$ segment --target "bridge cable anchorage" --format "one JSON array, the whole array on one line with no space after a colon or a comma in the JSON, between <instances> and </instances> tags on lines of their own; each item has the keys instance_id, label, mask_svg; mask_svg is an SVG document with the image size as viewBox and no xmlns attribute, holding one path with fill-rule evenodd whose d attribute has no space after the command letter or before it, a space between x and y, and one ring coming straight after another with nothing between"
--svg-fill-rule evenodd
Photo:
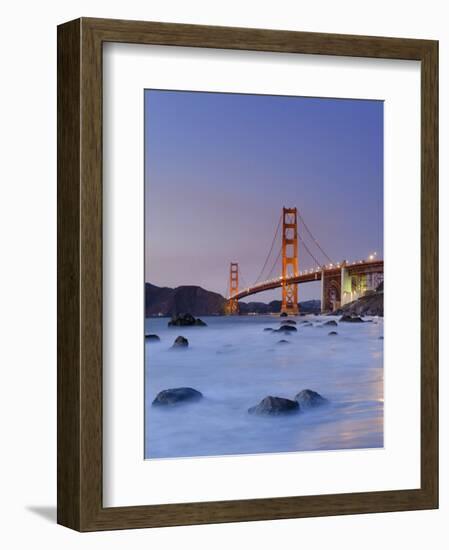
<instances>
[{"instance_id":1,"label":"bridge cable anchorage","mask_svg":"<svg viewBox=\"0 0 449 550\"><path fill-rule=\"evenodd\" d=\"M260 281L266 266L273 250L276 239L279 232L280 227L282 219L282 214L279 218L279 219L275 233L270 247L269 251L262 268L258 276L253 284L253 286L258 285L256 284Z\"/></svg>"},{"instance_id":2,"label":"bridge cable anchorage","mask_svg":"<svg viewBox=\"0 0 449 550\"><path fill-rule=\"evenodd\" d=\"M299 218L309 235L321 252L327 259L330 263L334 263L333 261L323 249L317 240L311 232L300 213L298 213Z\"/></svg>"}]
</instances>

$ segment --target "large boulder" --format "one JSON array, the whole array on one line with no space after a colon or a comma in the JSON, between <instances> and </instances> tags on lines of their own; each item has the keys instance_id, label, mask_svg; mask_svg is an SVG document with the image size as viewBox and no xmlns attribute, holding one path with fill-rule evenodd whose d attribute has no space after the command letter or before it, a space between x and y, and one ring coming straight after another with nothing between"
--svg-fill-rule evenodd
<instances>
[{"instance_id":1,"label":"large boulder","mask_svg":"<svg viewBox=\"0 0 449 550\"><path fill-rule=\"evenodd\" d=\"M249 414L266 415L270 415L274 416L299 412L300 406L298 402L289 399L278 397L266 396L259 404L248 409Z\"/></svg>"},{"instance_id":2,"label":"large boulder","mask_svg":"<svg viewBox=\"0 0 449 550\"><path fill-rule=\"evenodd\" d=\"M149 334L145 335L145 341L148 342L160 342L160 338L158 335L154 334Z\"/></svg>"},{"instance_id":3,"label":"large boulder","mask_svg":"<svg viewBox=\"0 0 449 550\"><path fill-rule=\"evenodd\" d=\"M357 323L363 323L363 321L361 317L359 316L354 316L346 314L345 314L340 318L340 322Z\"/></svg>"},{"instance_id":4,"label":"large boulder","mask_svg":"<svg viewBox=\"0 0 449 550\"><path fill-rule=\"evenodd\" d=\"M312 390L308 389L304 389L295 396L295 400L299 405L302 409L306 409L315 407L323 405L327 403L327 400L318 393Z\"/></svg>"},{"instance_id":5,"label":"large boulder","mask_svg":"<svg viewBox=\"0 0 449 550\"><path fill-rule=\"evenodd\" d=\"M172 349L182 349L187 348L189 344L187 338L186 338L182 336L178 336L175 340L173 344Z\"/></svg>"},{"instance_id":6,"label":"large boulder","mask_svg":"<svg viewBox=\"0 0 449 550\"><path fill-rule=\"evenodd\" d=\"M195 318L189 313L185 313L179 314L173 316L171 320L168 324L169 327L190 326L207 326L207 324L199 318Z\"/></svg>"},{"instance_id":7,"label":"large boulder","mask_svg":"<svg viewBox=\"0 0 449 550\"><path fill-rule=\"evenodd\" d=\"M281 325L277 331L275 332L282 332L286 333L293 332L297 332L297 328L295 326L289 325Z\"/></svg>"},{"instance_id":8,"label":"large boulder","mask_svg":"<svg viewBox=\"0 0 449 550\"><path fill-rule=\"evenodd\" d=\"M158 393L156 397L151 404L154 406L167 406L185 402L192 402L197 401L203 398L202 393L192 388L188 387L182 387L180 388L176 388L164 390Z\"/></svg>"}]
</instances>

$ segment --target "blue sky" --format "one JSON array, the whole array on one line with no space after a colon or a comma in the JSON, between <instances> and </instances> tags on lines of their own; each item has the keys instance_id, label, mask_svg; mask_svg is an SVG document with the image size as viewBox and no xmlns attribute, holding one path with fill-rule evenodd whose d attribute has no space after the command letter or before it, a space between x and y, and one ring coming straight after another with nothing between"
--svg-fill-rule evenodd
<instances>
[{"instance_id":1,"label":"blue sky","mask_svg":"<svg viewBox=\"0 0 449 550\"><path fill-rule=\"evenodd\" d=\"M159 286L197 285L225 294L230 261L238 261L245 282L249 284L256 279L267 255L283 206L297 208L323 248L334 261L360 259L375 251L381 258L383 254L383 102L379 101L145 90L145 217L146 221L145 280ZM300 301L319 296L319 287L314 283L300 286ZM300 243L299 252L300 270L313 267L314 263ZM268 301L280 297L278 290L253 296L252 300ZM327 261L303 232L304 239L320 263Z\"/></svg>"}]
</instances>

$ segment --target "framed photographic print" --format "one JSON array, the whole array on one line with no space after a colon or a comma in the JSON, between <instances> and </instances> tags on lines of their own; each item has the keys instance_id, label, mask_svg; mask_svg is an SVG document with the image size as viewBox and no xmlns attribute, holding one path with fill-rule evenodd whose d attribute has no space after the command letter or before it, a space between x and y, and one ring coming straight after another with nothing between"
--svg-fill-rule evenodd
<instances>
[{"instance_id":1,"label":"framed photographic print","mask_svg":"<svg viewBox=\"0 0 449 550\"><path fill-rule=\"evenodd\" d=\"M433 41L81 18L58 27L58 523L82 531L273 519L437 508L438 502L438 43Z\"/></svg>"}]
</instances>

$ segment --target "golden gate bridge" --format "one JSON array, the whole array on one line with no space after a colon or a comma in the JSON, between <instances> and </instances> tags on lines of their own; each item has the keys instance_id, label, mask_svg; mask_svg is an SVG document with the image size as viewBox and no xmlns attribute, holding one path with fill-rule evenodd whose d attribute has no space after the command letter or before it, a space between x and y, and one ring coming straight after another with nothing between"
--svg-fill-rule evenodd
<instances>
[{"instance_id":1,"label":"golden gate bridge","mask_svg":"<svg viewBox=\"0 0 449 550\"><path fill-rule=\"evenodd\" d=\"M345 260L334 263L313 235L296 208L288 208L284 207L275 232L269 251L259 275L253 284L241 287L242 277L238 262L230 262L227 298L224 312L229 315L239 314L239 300L261 292L282 287L282 298L281 313L296 315L299 313L298 300L298 285L306 282L321 281L321 312L330 312L362 296L367 292L375 290L383 279L384 259L378 259L376 253L370 254L368 259L349 262ZM313 259L315 267L301 271L299 269L298 245L300 241L305 252ZM311 250L298 230L298 218L316 250L329 263L321 264ZM282 238L280 248L266 278L262 279L268 265L269 260L275 253L275 246L280 229ZM273 276L279 259L281 259L281 275Z\"/></svg>"}]
</instances>

